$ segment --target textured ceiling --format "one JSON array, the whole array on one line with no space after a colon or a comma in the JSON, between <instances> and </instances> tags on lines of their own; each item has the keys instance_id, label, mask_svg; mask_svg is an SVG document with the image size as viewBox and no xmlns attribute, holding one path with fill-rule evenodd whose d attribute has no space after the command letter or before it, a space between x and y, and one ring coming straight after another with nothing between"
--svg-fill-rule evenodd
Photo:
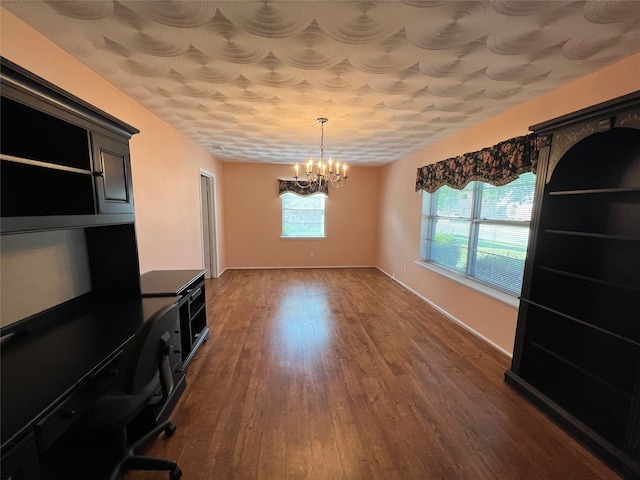
<instances>
[{"instance_id":1,"label":"textured ceiling","mask_svg":"<svg viewBox=\"0 0 640 480\"><path fill-rule=\"evenodd\" d=\"M477 1L199 1L2 1L2 5L220 159L225 161L294 163L319 154L320 130L316 117L329 117L325 130L325 156L355 165L370 166L386 164L566 83L640 51L640 1L531 1L509 0Z\"/></svg>"}]
</instances>

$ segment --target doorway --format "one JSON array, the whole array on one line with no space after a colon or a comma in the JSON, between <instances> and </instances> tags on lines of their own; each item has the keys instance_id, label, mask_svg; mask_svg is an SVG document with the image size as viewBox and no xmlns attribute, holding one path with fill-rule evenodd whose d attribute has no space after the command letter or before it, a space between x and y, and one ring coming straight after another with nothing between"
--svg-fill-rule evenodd
<instances>
[{"instance_id":1,"label":"doorway","mask_svg":"<svg viewBox=\"0 0 640 480\"><path fill-rule=\"evenodd\" d=\"M215 179L214 175L204 170L200 169L200 188L203 256L203 266L207 271L204 278L219 278L218 266L217 233L215 198Z\"/></svg>"}]
</instances>

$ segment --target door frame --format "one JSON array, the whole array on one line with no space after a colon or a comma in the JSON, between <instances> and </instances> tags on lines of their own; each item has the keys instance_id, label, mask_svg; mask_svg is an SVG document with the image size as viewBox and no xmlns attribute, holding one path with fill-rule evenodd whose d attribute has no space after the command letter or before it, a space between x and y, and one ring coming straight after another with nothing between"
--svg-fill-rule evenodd
<instances>
[{"instance_id":1,"label":"door frame","mask_svg":"<svg viewBox=\"0 0 640 480\"><path fill-rule=\"evenodd\" d=\"M207 272L204 278L219 278L218 230L217 219L218 217L216 195L216 176L200 167L199 172L200 206L200 216L202 247L202 263ZM209 242L209 250L210 264L206 265L206 240L208 236ZM202 188L202 180L204 179L211 195L206 195ZM205 231L204 217L205 209L208 214L208 232ZM209 235L205 236L206 232Z\"/></svg>"}]
</instances>

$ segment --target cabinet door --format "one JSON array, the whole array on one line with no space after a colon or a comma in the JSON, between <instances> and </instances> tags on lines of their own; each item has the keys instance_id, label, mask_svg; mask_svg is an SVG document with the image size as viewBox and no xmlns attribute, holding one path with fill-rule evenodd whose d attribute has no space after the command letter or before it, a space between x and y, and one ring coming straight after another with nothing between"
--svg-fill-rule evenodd
<instances>
[{"instance_id":1,"label":"cabinet door","mask_svg":"<svg viewBox=\"0 0 640 480\"><path fill-rule=\"evenodd\" d=\"M127 144L101 134L92 132L93 150L93 174L95 178L98 210L99 213L134 213L131 178L129 148Z\"/></svg>"}]
</instances>

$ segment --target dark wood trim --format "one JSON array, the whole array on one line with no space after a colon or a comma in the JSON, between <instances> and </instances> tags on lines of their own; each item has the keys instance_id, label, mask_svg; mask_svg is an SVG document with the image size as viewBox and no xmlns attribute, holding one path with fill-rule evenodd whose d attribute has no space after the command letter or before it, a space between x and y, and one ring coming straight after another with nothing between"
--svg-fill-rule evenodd
<instances>
[{"instance_id":1,"label":"dark wood trim","mask_svg":"<svg viewBox=\"0 0 640 480\"><path fill-rule=\"evenodd\" d=\"M621 450L614 447L607 441L528 383L511 371L505 371L505 382L522 394L524 398L539 409L546 415L595 454L601 458L622 476L629 479L640 479L640 463Z\"/></svg>"},{"instance_id":2,"label":"dark wood trim","mask_svg":"<svg viewBox=\"0 0 640 480\"><path fill-rule=\"evenodd\" d=\"M621 109L628 109L640 107L640 90L632 93L592 106L537 124L530 126L529 130L538 134L542 134L567 127L568 126L575 125L577 121L583 123L609 116L613 116L620 112Z\"/></svg>"},{"instance_id":3,"label":"dark wood trim","mask_svg":"<svg viewBox=\"0 0 640 480\"><path fill-rule=\"evenodd\" d=\"M81 99L3 57L0 57L0 78L3 88L10 87L25 93L57 108L63 109L72 113L82 119L116 134L128 138L135 134L139 133L139 130Z\"/></svg>"},{"instance_id":4,"label":"dark wood trim","mask_svg":"<svg viewBox=\"0 0 640 480\"><path fill-rule=\"evenodd\" d=\"M86 215L33 216L29 217L6 217L0 218L0 230L3 235L17 233L53 230L111 225L130 224L134 224L134 213L128 214Z\"/></svg>"}]
</instances>

